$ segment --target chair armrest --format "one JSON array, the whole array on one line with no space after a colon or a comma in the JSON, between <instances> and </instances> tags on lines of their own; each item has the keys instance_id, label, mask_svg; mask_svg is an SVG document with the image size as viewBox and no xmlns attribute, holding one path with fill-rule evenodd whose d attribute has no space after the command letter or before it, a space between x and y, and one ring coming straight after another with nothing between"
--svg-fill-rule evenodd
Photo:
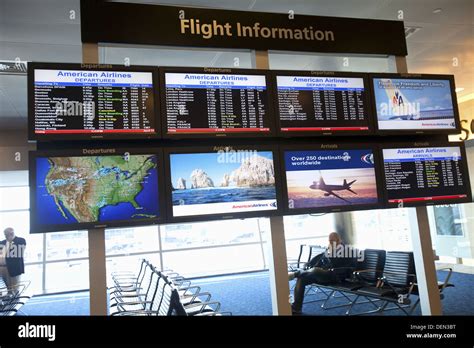
<instances>
[{"instance_id":1,"label":"chair armrest","mask_svg":"<svg viewBox=\"0 0 474 348\"><path fill-rule=\"evenodd\" d=\"M354 271L355 267L345 266L347 267L335 267L328 269L332 271L343 270L350 270Z\"/></svg>"},{"instance_id":2,"label":"chair armrest","mask_svg":"<svg viewBox=\"0 0 474 348\"><path fill-rule=\"evenodd\" d=\"M114 287L109 288L109 289L110 294L126 292L136 292L138 290L143 290L143 288L141 287L132 287L120 289L118 289L115 287ZM114 289L115 290L111 291L110 290Z\"/></svg>"},{"instance_id":3,"label":"chair armrest","mask_svg":"<svg viewBox=\"0 0 474 348\"><path fill-rule=\"evenodd\" d=\"M449 271L448 274L445 279L440 289L440 292L442 292L446 287L449 283L449 281L451 277L453 270L451 267L444 267L436 270L447 270Z\"/></svg>"},{"instance_id":4,"label":"chair armrest","mask_svg":"<svg viewBox=\"0 0 474 348\"><path fill-rule=\"evenodd\" d=\"M123 311L127 311L127 309L123 307L125 306L134 305L138 305L153 304L153 301L135 301L131 302L123 302L117 303L117 307L123 310Z\"/></svg>"},{"instance_id":5,"label":"chair armrest","mask_svg":"<svg viewBox=\"0 0 474 348\"><path fill-rule=\"evenodd\" d=\"M352 274L353 277L366 282L368 281L364 276L365 273L373 273L377 274L378 273L382 273L382 270L372 269L364 269L366 270L362 270L354 271Z\"/></svg>"},{"instance_id":6,"label":"chair armrest","mask_svg":"<svg viewBox=\"0 0 474 348\"><path fill-rule=\"evenodd\" d=\"M388 285L391 289L393 291L397 294L401 293L403 289L404 290L407 290L407 296L410 296L416 283L416 275L414 274L408 274L396 272L383 272L386 274L401 275L399 274L405 275L408 277L413 277L413 279L410 283L410 286L407 288L402 288L393 286L393 285L388 282L385 276L380 277L379 280L384 284Z\"/></svg>"},{"instance_id":7,"label":"chair armrest","mask_svg":"<svg viewBox=\"0 0 474 348\"><path fill-rule=\"evenodd\" d=\"M200 302L198 303L202 303L202 301L202 300L200 298L202 296L206 296L206 298L203 302L209 302L212 296L209 292L201 292L203 293L199 293L193 294L191 299L189 303L188 301L189 304L194 303L195 303L196 299L198 299L201 300ZM186 299L190 297L188 296L184 296L186 297L182 297L180 298Z\"/></svg>"},{"instance_id":8,"label":"chair armrest","mask_svg":"<svg viewBox=\"0 0 474 348\"><path fill-rule=\"evenodd\" d=\"M360 270L353 272L358 274L361 273L375 272L379 272L382 273L383 271L384 270L372 269L367 269L363 270Z\"/></svg>"},{"instance_id":9,"label":"chair armrest","mask_svg":"<svg viewBox=\"0 0 474 348\"><path fill-rule=\"evenodd\" d=\"M169 278L180 276L179 273L172 271L162 271L164 272L160 272L162 273Z\"/></svg>"},{"instance_id":10,"label":"chair armrest","mask_svg":"<svg viewBox=\"0 0 474 348\"><path fill-rule=\"evenodd\" d=\"M416 282L416 275L414 274L403 273L397 272L390 272L384 271L383 274L388 274L393 275L406 275L407 277L411 277L413 278L413 282ZM385 278L387 278L383 275L380 278L381 280Z\"/></svg>"},{"instance_id":11,"label":"chair armrest","mask_svg":"<svg viewBox=\"0 0 474 348\"><path fill-rule=\"evenodd\" d=\"M185 306L184 307L187 313L188 311L188 309L197 308L201 307L198 313L202 313L205 310L206 306L216 305L216 310L215 308L214 312L218 312L221 306L221 303L217 301L213 301L211 302L204 302L196 303Z\"/></svg>"},{"instance_id":12,"label":"chair armrest","mask_svg":"<svg viewBox=\"0 0 474 348\"><path fill-rule=\"evenodd\" d=\"M188 296L196 294L197 292L198 294L201 289L201 287L199 286L191 286L187 287L181 287L177 290L181 291L179 292L184 291L181 295L182 296ZM193 292L189 291L191 290L196 290ZM188 292L190 292L190 294L188 295Z\"/></svg>"},{"instance_id":13,"label":"chair armrest","mask_svg":"<svg viewBox=\"0 0 474 348\"><path fill-rule=\"evenodd\" d=\"M157 311L145 310L129 310L125 311L117 312L111 314L111 316L130 316L147 315L151 315L155 314L157 315L161 314Z\"/></svg>"}]
</instances>

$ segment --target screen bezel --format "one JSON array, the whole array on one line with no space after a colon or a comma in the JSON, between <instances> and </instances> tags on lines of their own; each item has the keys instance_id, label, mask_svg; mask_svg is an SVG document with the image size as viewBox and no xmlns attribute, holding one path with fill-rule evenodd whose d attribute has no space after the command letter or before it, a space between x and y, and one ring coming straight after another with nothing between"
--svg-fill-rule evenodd
<instances>
[{"instance_id":1,"label":"screen bezel","mask_svg":"<svg viewBox=\"0 0 474 348\"><path fill-rule=\"evenodd\" d=\"M379 148L379 155L381 162L381 174L383 178L383 182L385 183L386 179L384 167L383 149L411 148L442 147L459 147L461 150L461 155L464 161L462 169L465 174L466 191L467 197L462 199L446 200L427 200L411 202L404 202L390 203L388 197L388 192L385 186L383 187L384 201L384 205L388 208L405 207L427 206L431 206L447 204L455 204L468 203L472 202L472 195L469 174L466 149L465 148L464 142L441 142L438 141L434 142L422 142L400 143L396 143L388 145L381 145Z\"/></svg>"},{"instance_id":2,"label":"screen bezel","mask_svg":"<svg viewBox=\"0 0 474 348\"><path fill-rule=\"evenodd\" d=\"M227 213L197 215L181 216L173 217L172 190L172 180L170 162L170 154L183 154L204 153L217 152L217 148L227 147L225 146L212 146L189 148L181 148L175 147L164 149L165 169L165 173L166 205L168 222L187 222L204 221L217 220L238 219L258 217L267 217L271 216L282 215L281 201L281 179L278 172L280 168L279 157L279 153L277 147L273 145L246 145L228 146L235 150L245 150L272 151L273 155L275 176L275 189L276 193L277 209L273 210L264 210L249 212Z\"/></svg>"},{"instance_id":3,"label":"screen bezel","mask_svg":"<svg viewBox=\"0 0 474 348\"><path fill-rule=\"evenodd\" d=\"M159 139L161 130L159 88L159 72L157 67L149 66L130 66L103 64L84 64L60 63L28 62L28 69L27 77L28 95L28 140L33 141L85 140L130 139ZM42 70L40 69L51 70L63 69L80 70L112 71L151 72L153 80L153 114L154 118L151 122L154 128L154 132L146 133L94 133L72 134L36 134L34 124L35 124L34 89L34 76L35 70Z\"/></svg>"},{"instance_id":4,"label":"screen bezel","mask_svg":"<svg viewBox=\"0 0 474 348\"><path fill-rule=\"evenodd\" d=\"M273 89L275 116L277 132L278 136L286 138L291 137L320 136L349 136L372 135L374 134L374 124L372 108L372 104L370 101L370 91L368 74L366 73L333 71L303 71L281 70L271 70L271 80ZM363 78L364 87L365 91L364 102L367 118L367 122L368 130L352 131L323 130L317 131L282 131L279 108L278 93L277 76L305 76L338 77L359 78Z\"/></svg>"},{"instance_id":5,"label":"screen bezel","mask_svg":"<svg viewBox=\"0 0 474 348\"><path fill-rule=\"evenodd\" d=\"M460 134L461 130L460 117L458 108L457 97L455 90L455 84L454 75L426 74L417 74L381 73L369 73L369 85L371 97L371 107L373 111L373 117L375 128L375 133L382 136L389 135L433 135L437 134L452 135ZM450 84L455 123L455 128L451 129L426 129L422 130L414 128L412 129L403 129L399 130L395 129L390 130L386 129L379 129L379 124L377 112L377 104L375 96L374 80L378 78L411 79L442 80L448 80Z\"/></svg>"},{"instance_id":6,"label":"screen bezel","mask_svg":"<svg viewBox=\"0 0 474 348\"><path fill-rule=\"evenodd\" d=\"M29 156L29 176L30 198L30 233L44 233L75 230L83 230L124 227L154 225L165 222L166 219L164 180L164 167L162 150L155 148L117 148L103 147L95 148L89 147L87 148L71 150L30 151ZM76 156L80 157L107 156L116 156L126 152L130 153L131 155L148 154L156 155L158 163L157 170L158 203L160 211L160 216L152 219L118 220L107 222L100 222L61 224L39 225L35 218L37 213L36 202L37 187L36 186L36 159L40 157L72 157ZM113 149L117 152L113 154L85 155L81 152L86 149L88 150L97 149L104 149L108 150Z\"/></svg>"},{"instance_id":7,"label":"screen bezel","mask_svg":"<svg viewBox=\"0 0 474 348\"><path fill-rule=\"evenodd\" d=\"M384 199L382 185L382 177L380 171L380 158L377 145L373 144L362 145L351 143L320 143L311 144L307 143L299 145L280 145L280 157L282 188L282 198L284 203L285 203L283 208L285 215L312 214L313 213L331 213L349 211L354 211L372 209L378 209L383 208L381 205ZM287 178L285 160L285 151L322 151L345 150L360 150L363 149L367 149L372 150L374 157L374 167L377 192L377 203L353 205L317 207L307 208L298 208L290 209L288 206L289 199L288 195Z\"/></svg>"},{"instance_id":8,"label":"screen bezel","mask_svg":"<svg viewBox=\"0 0 474 348\"><path fill-rule=\"evenodd\" d=\"M244 138L267 137L275 137L275 119L273 94L273 90L271 84L270 70L255 69L217 68L176 67L162 67L159 69L160 81L159 86L160 90L161 118L161 134L164 139L206 138ZM165 73L195 73L218 74L231 74L254 75L264 75L266 80L266 92L268 104L267 106L266 115L270 130L269 132L262 132L258 131L252 132L236 132L222 133L218 132L183 134L184 133L168 133L167 124L166 97Z\"/></svg>"}]
</instances>

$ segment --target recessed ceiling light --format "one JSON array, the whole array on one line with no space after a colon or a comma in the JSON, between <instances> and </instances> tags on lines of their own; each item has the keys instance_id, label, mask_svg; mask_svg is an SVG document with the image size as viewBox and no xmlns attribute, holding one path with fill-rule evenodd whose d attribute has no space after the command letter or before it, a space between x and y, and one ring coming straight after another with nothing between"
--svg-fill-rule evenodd
<instances>
[{"instance_id":1,"label":"recessed ceiling light","mask_svg":"<svg viewBox=\"0 0 474 348\"><path fill-rule=\"evenodd\" d=\"M455 90L456 93L462 92L465 88L461 87L457 87Z\"/></svg>"},{"instance_id":2,"label":"recessed ceiling light","mask_svg":"<svg viewBox=\"0 0 474 348\"><path fill-rule=\"evenodd\" d=\"M437 14L442 12L442 8L437 8L433 10L433 13Z\"/></svg>"}]
</instances>

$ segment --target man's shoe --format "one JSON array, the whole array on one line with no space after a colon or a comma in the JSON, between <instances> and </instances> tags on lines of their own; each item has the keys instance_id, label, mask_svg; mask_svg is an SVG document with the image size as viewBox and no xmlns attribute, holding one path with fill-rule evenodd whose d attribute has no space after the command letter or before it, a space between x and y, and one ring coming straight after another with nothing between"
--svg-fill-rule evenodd
<instances>
[{"instance_id":1,"label":"man's shoe","mask_svg":"<svg viewBox=\"0 0 474 348\"><path fill-rule=\"evenodd\" d=\"M300 310L298 310L292 309L292 315L294 316L298 316L302 315L302 311Z\"/></svg>"},{"instance_id":2,"label":"man's shoe","mask_svg":"<svg viewBox=\"0 0 474 348\"><path fill-rule=\"evenodd\" d=\"M292 303L291 307L292 311L292 315L302 315L302 310L300 309L295 309Z\"/></svg>"}]
</instances>

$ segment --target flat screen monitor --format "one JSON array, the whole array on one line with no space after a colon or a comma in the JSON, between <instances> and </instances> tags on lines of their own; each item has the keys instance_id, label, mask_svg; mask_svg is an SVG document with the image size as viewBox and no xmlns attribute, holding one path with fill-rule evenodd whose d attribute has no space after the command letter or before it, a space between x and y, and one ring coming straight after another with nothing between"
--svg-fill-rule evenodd
<instances>
[{"instance_id":1,"label":"flat screen monitor","mask_svg":"<svg viewBox=\"0 0 474 348\"><path fill-rule=\"evenodd\" d=\"M154 149L144 150L107 149L85 149L73 151L46 151L30 153L30 179L31 229L32 233L98 228L153 224L163 220L162 191L159 187L162 177L162 165L161 154Z\"/></svg>"},{"instance_id":2,"label":"flat screen monitor","mask_svg":"<svg viewBox=\"0 0 474 348\"><path fill-rule=\"evenodd\" d=\"M163 68L161 72L162 88L164 92L162 96L163 132L164 136L172 138L195 137L226 137L230 136L243 137L270 136L273 132L273 118L268 75L267 71L235 69L207 69L185 68Z\"/></svg>"},{"instance_id":3,"label":"flat screen monitor","mask_svg":"<svg viewBox=\"0 0 474 348\"><path fill-rule=\"evenodd\" d=\"M331 135L360 135L372 133L372 123L370 117L370 109L368 99L368 80L366 74L354 73L312 72L276 71L273 74L277 97L277 106L276 110L279 135L286 136Z\"/></svg>"},{"instance_id":4,"label":"flat screen monitor","mask_svg":"<svg viewBox=\"0 0 474 348\"><path fill-rule=\"evenodd\" d=\"M311 213L365 209L377 206L381 201L377 165L378 161L377 154L371 146L365 146L330 144L314 144L310 145L292 145L281 149L283 174L283 188L285 203L285 211L291 214Z\"/></svg>"},{"instance_id":5,"label":"flat screen monitor","mask_svg":"<svg viewBox=\"0 0 474 348\"><path fill-rule=\"evenodd\" d=\"M222 147L187 149L173 149L165 150L167 181L167 203L170 220L179 221L189 221L274 215L278 212L279 175L276 171L278 167L277 157L274 150L270 147L264 146L234 147Z\"/></svg>"},{"instance_id":6,"label":"flat screen monitor","mask_svg":"<svg viewBox=\"0 0 474 348\"><path fill-rule=\"evenodd\" d=\"M379 134L385 135L405 133L410 134L456 134L460 133L459 117L455 92L454 77L450 75L424 75L378 74L371 76L371 84L373 92L373 106L376 116L376 127Z\"/></svg>"},{"instance_id":7,"label":"flat screen monitor","mask_svg":"<svg viewBox=\"0 0 474 348\"><path fill-rule=\"evenodd\" d=\"M102 65L90 65L47 63L28 63L29 140L82 140L112 138L120 139L125 138L156 138L160 123L157 121L158 98L155 94L158 89L158 69L151 67L133 67Z\"/></svg>"},{"instance_id":8,"label":"flat screen monitor","mask_svg":"<svg viewBox=\"0 0 474 348\"><path fill-rule=\"evenodd\" d=\"M405 206L452 203L471 202L471 195L465 150L462 143L446 143L438 145L414 145L386 146L382 151L384 170L386 202L391 206Z\"/></svg>"}]
</instances>

